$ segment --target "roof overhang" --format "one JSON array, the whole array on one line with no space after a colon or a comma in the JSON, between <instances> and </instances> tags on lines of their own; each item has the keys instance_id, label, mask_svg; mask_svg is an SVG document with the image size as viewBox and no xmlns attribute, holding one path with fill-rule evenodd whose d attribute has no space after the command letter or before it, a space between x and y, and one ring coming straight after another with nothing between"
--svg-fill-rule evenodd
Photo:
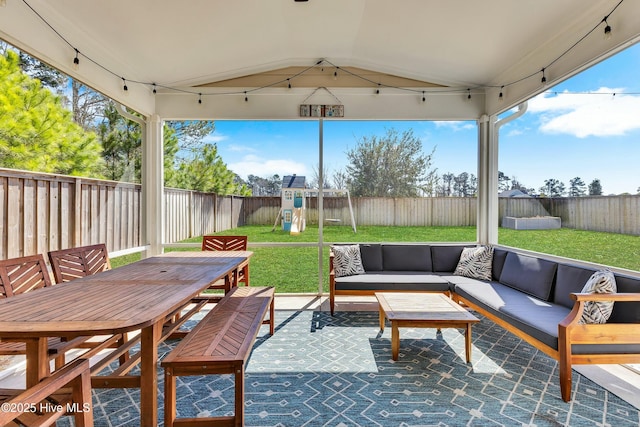
<instances>
[{"instance_id":1,"label":"roof overhang","mask_svg":"<svg viewBox=\"0 0 640 427\"><path fill-rule=\"evenodd\" d=\"M8 0L0 10L0 37L12 44L145 115L157 114L166 119L300 119L300 104L342 104L347 119L410 119L463 120L501 113L640 40L640 3L635 1L533 0L493 0L481 2L428 0L383 1L379 0L311 0L307 2L250 0L233 2L220 0L194 0L187 2L156 0L89 2L82 0ZM613 31L610 40L603 37L605 15ZM76 71L72 66L76 48L80 53L81 65ZM354 70L355 77L341 72L337 79L331 79L334 71ZM292 88L282 82L304 70L311 70L290 79ZM548 86L540 84L543 67ZM124 77L128 94L122 90Z\"/></svg>"}]
</instances>

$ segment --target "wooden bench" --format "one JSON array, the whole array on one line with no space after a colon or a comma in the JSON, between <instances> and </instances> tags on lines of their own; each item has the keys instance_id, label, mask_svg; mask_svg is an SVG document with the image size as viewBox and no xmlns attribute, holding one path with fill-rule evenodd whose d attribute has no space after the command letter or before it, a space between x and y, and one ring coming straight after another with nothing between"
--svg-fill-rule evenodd
<instances>
[{"instance_id":1,"label":"wooden bench","mask_svg":"<svg viewBox=\"0 0 640 427\"><path fill-rule=\"evenodd\" d=\"M249 357L261 325L269 323L271 336L274 332L274 287L235 287L218 302L210 311L161 363L165 370L164 392L165 396L165 427L184 425L194 426L198 425L207 426L217 425L232 426L244 426L244 379L245 365ZM235 412L233 416L223 416L203 418L184 418L176 419L176 376L210 375L211 374L235 374ZM263 320L269 310L269 320Z\"/></svg>"},{"instance_id":2,"label":"wooden bench","mask_svg":"<svg viewBox=\"0 0 640 427\"><path fill-rule=\"evenodd\" d=\"M24 390L12 390L4 389L0 390L0 400L3 404L0 414L0 426L34 426L55 425L55 421L65 414L72 414L75 419L75 425L79 427L88 427L93 426L93 419L89 363L88 359L76 359L56 371L34 386Z\"/></svg>"}]
</instances>

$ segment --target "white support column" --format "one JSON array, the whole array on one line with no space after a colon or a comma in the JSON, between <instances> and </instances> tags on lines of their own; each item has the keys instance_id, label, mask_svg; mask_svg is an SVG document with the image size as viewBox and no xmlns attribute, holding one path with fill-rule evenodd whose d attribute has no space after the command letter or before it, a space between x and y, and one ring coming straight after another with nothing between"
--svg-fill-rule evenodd
<instances>
[{"instance_id":1,"label":"white support column","mask_svg":"<svg viewBox=\"0 0 640 427\"><path fill-rule=\"evenodd\" d=\"M480 244L498 244L499 216L498 173L499 132L501 127L525 114L527 110L527 101L518 105L518 109L512 114L499 120L496 115L490 116L483 115L478 123L479 134L478 139L479 146L478 155L478 177L479 186L478 190L477 239Z\"/></svg>"},{"instance_id":2,"label":"white support column","mask_svg":"<svg viewBox=\"0 0 640 427\"><path fill-rule=\"evenodd\" d=\"M498 240L498 217L499 213L497 185L498 171L498 153L497 138L495 134L496 129L494 125L496 118L492 116L483 115L478 122L478 195L477 218L477 241L481 244L497 244Z\"/></svg>"},{"instance_id":3,"label":"white support column","mask_svg":"<svg viewBox=\"0 0 640 427\"><path fill-rule=\"evenodd\" d=\"M148 117L146 133L143 140L142 177L142 198L143 202L142 217L143 230L146 234L144 242L151 247L144 255L151 256L162 253L162 245L164 241L164 188L163 145L163 121L158 114Z\"/></svg>"},{"instance_id":4,"label":"white support column","mask_svg":"<svg viewBox=\"0 0 640 427\"><path fill-rule=\"evenodd\" d=\"M318 158L318 228L319 232L318 241L318 258L319 272L318 276L319 280L318 285L318 290L320 296L323 292L323 245L324 241L323 236L323 224L324 220L323 207L324 186L323 165L323 147L324 143L323 136L323 120L321 117L318 122L319 135L318 146L319 151Z\"/></svg>"}]
</instances>

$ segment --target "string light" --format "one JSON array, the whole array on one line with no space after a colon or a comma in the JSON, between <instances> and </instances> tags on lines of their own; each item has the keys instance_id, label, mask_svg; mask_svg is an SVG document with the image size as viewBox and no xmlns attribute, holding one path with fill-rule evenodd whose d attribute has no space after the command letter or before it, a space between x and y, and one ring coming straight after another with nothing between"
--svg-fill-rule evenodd
<instances>
[{"instance_id":1,"label":"string light","mask_svg":"<svg viewBox=\"0 0 640 427\"><path fill-rule=\"evenodd\" d=\"M608 18L617 10L624 0L620 0L602 20L561 54L539 71L535 72L499 86L477 86L481 89L495 88L500 87L499 99L504 100L504 88L511 86L533 77L540 72L542 72L541 84L545 85L547 81L545 70L557 62L571 51L605 22L604 35L606 39L612 37L612 29L608 22ZM73 62L74 70L79 64L80 55L106 72L122 79L123 85L122 89L125 94L129 92L126 79L115 72L85 54L80 53L78 49L73 45L25 0L21 1L64 42L76 52ZM285 81L291 89L291 79L307 72L319 65L323 73L325 66L334 67L333 79L337 80L340 67L323 58L316 61L314 65L278 82L251 89L251 92L280 85ZM242 92L238 91L206 94L199 93L192 90L160 85L169 90L189 94L197 94L200 104L203 96L230 95L244 93L245 102L248 102L248 91ZM425 91L406 87L390 86L384 85L389 88L414 93L422 93L422 101L426 102ZM461 92L462 88L449 87L440 89L433 89L428 92L447 94L453 94ZM346 73L371 84L377 83L365 77L346 69L341 69ZM141 84L153 87L152 91L155 95L157 84L141 81L129 80L129 83ZM471 89L467 88L467 99L471 100ZM376 94L380 93L381 82L377 84ZM0 0L0 6L6 6L6 0Z\"/></svg>"},{"instance_id":2,"label":"string light","mask_svg":"<svg viewBox=\"0 0 640 427\"><path fill-rule=\"evenodd\" d=\"M612 34L612 29L610 25L608 24L607 20L608 16L604 18L603 21L606 25L604 29L604 37L607 41L608 40L611 38Z\"/></svg>"}]
</instances>

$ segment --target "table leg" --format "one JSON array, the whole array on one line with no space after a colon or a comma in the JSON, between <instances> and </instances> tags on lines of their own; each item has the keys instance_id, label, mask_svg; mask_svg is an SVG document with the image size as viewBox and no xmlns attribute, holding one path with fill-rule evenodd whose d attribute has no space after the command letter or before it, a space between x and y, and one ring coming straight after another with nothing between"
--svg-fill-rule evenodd
<instances>
[{"instance_id":1,"label":"table leg","mask_svg":"<svg viewBox=\"0 0 640 427\"><path fill-rule=\"evenodd\" d=\"M380 331L384 331L385 325L385 313L382 307L380 305L379 310L379 319Z\"/></svg>"},{"instance_id":2,"label":"table leg","mask_svg":"<svg viewBox=\"0 0 640 427\"><path fill-rule=\"evenodd\" d=\"M157 389L157 354L158 342L161 336L163 320L141 330L140 394L140 425L145 426L155 426L158 424Z\"/></svg>"},{"instance_id":3,"label":"table leg","mask_svg":"<svg viewBox=\"0 0 640 427\"><path fill-rule=\"evenodd\" d=\"M471 323L467 323L466 325L465 340L466 360L467 364L471 362L471 347L472 349L471 342Z\"/></svg>"},{"instance_id":4,"label":"table leg","mask_svg":"<svg viewBox=\"0 0 640 427\"><path fill-rule=\"evenodd\" d=\"M27 388L34 386L50 374L50 370L48 354L48 342L46 337L41 337L26 340L26 384Z\"/></svg>"},{"instance_id":5,"label":"table leg","mask_svg":"<svg viewBox=\"0 0 640 427\"><path fill-rule=\"evenodd\" d=\"M392 358L394 361L398 360L400 343L399 340L399 329L396 321L391 321L392 331L392 339L391 343L392 347Z\"/></svg>"}]
</instances>

